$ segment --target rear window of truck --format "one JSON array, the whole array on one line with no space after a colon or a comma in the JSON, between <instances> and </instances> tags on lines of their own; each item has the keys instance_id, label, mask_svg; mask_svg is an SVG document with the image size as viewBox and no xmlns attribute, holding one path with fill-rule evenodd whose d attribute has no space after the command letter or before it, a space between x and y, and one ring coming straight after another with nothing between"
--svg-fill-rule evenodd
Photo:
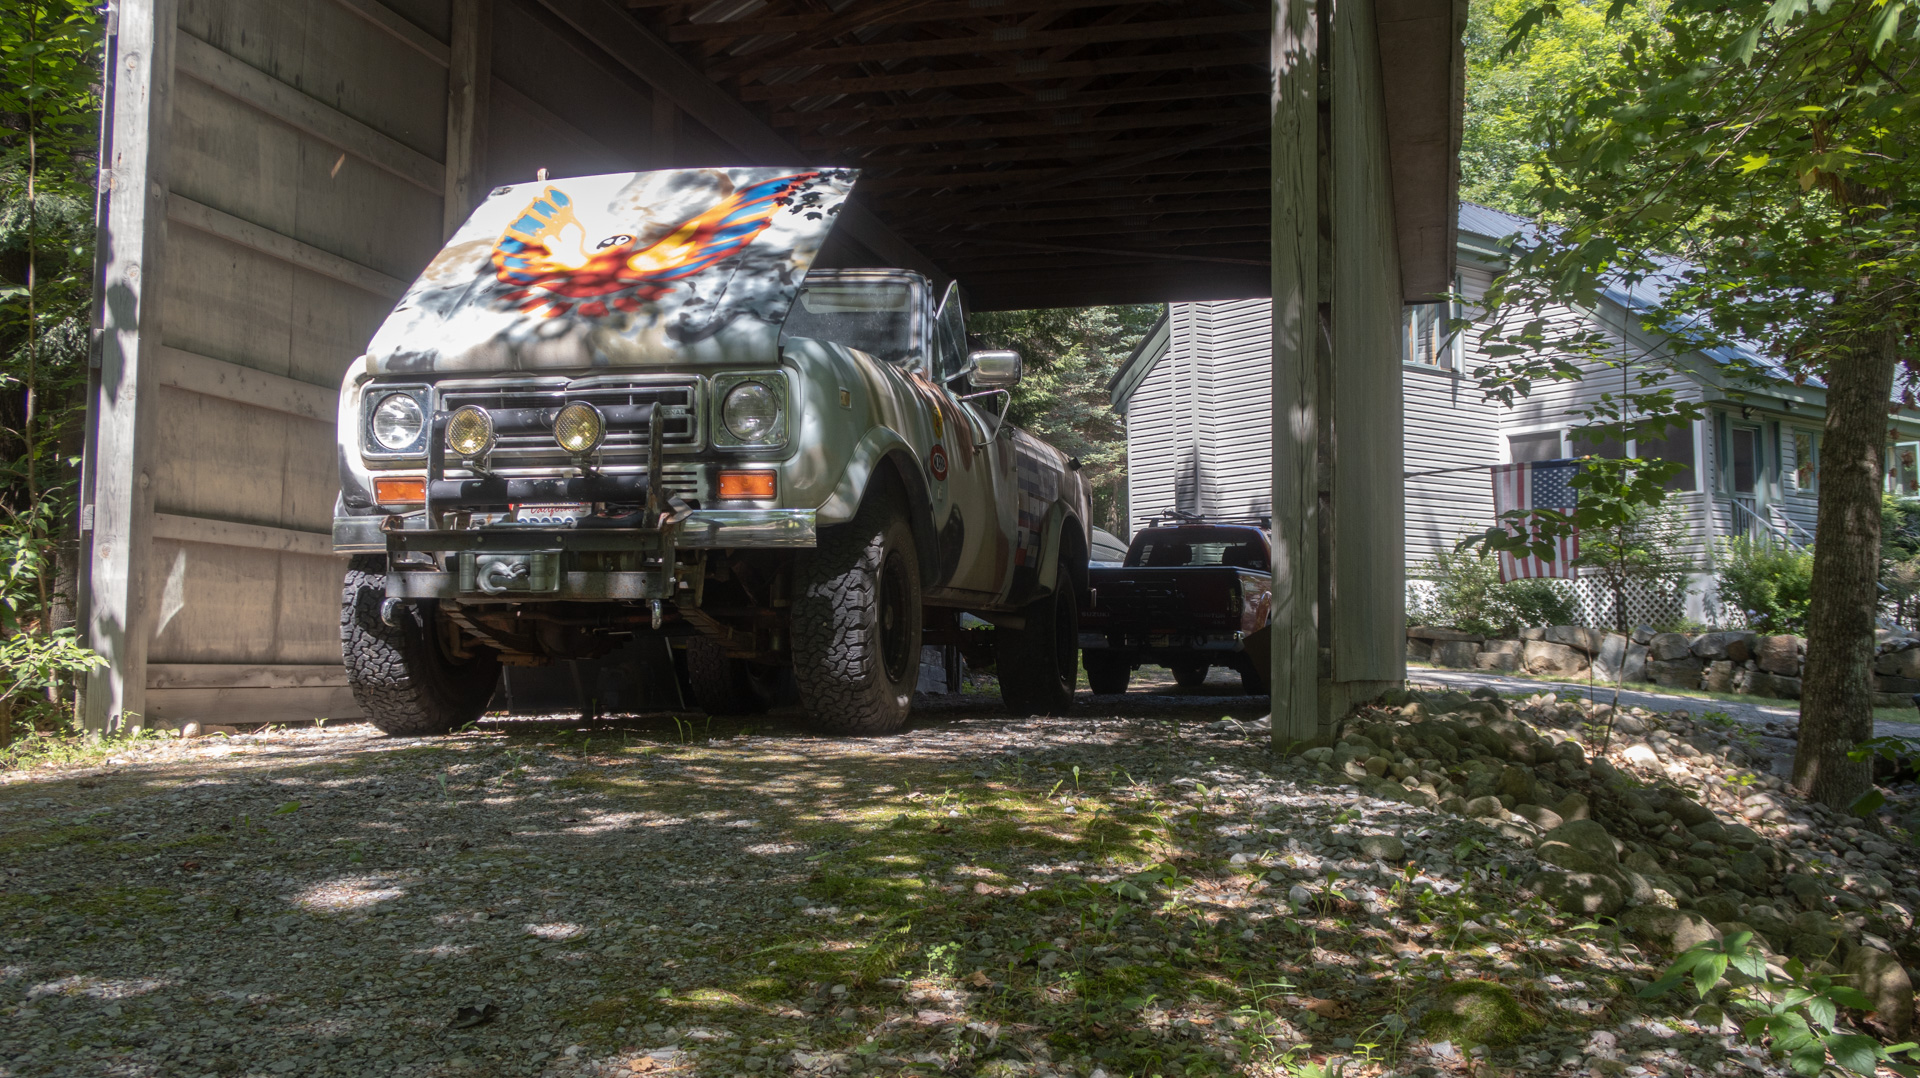
<instances>
[{"instance_id":1,"label":"rear window of truck","mask_svg":"<svg viewBox=\"0 0 1920 1078\"><path fill-rule=\"evenodd\" d=\"M1247 529L1190 527L1164 530L1150 529L1136 537L1126 560L1126 566L1154 568L1202 566L1227 566L1265 572L1269 571L1266 547L1258 533Z\"/></svg>"}]
</instances>

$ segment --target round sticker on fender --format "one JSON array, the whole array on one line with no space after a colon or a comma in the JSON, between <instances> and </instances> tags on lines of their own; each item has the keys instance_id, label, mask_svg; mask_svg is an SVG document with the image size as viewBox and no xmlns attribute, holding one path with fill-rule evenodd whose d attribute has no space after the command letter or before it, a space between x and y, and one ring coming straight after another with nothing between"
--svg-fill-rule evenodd
<instances>
[{"instance_id":1,"label":"round sticker on fender","mask_svg":"<svg viewBox=\"0 0 1920 1078\"><path fill-rule=\"evenodd\" d=\"M937 480L943 481L947 478L948 470L948 461L946 452L941 445L935 444L929 452L928 463L929 469L933 477Z\"/></svg>"}]
</instances>

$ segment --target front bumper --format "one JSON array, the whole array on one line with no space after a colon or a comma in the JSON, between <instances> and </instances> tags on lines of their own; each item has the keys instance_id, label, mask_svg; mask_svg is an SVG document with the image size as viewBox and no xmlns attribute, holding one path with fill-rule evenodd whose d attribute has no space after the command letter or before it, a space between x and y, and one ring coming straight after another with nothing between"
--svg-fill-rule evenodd
<instances>
[{"instance_id":1,"label":"front bumper","mask_svg":"<svg viewBox=\"0 0 1920 1078\"><path fill-rule=\"evenodd\" d=\"M334 518L334 549L337 554L383 554L402 551L513 551L536 550L609 551L653 548L660 533L635 529L576 530L482 529L462 531L432 531L398 528L390 530L382 525L399 518L375 515ZM682 549L770 549L816 546L816 515L814 510L736 510L696 509L678 524L673 546Z\"/></svg>"}]
</instances>

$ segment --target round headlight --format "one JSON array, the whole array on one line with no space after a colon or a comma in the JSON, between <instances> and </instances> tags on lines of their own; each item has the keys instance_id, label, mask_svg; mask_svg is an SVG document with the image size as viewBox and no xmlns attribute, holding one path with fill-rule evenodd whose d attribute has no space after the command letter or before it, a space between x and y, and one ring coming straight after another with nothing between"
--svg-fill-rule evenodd
<instances>
[{"instance_id":1,"label":"round headlight","mask_svg":"<svg viewBox=\"0 0 1920 1078\"><path fill-rule=\"evenodd\" d=\"M759 442L768 440L775 431L780 415L779 403L774 393L766 386L757 382L743 382L731 389L723 401L722 418L728 431L743 442Z\"/></svg>"},{"instance_id":2,"label":"round headlight","mask_svg":"<svg viewBox=\"0 0 1920 1078\"><path fill-rule=\"evenodd\" d=\"M372 437L383 448L390 451L402 451L416 444L424 427L425 416L417 400L409 393L393 393L382 399L373 411L370 425Z\"/></svg>"},{"instance_id":3,"label":"round headlight","mask_svg":"<svg viewBox=\"0 0 1920 1078\"><path fill-rule=\"evenodd\" d=\"M576 455L588 453L598 447L605 434L605 422L601 412L592 404L576 401L563 407L555 418L554 435L557 443L565 450Z\"/></svg>"},{"instance_id":4,"label":"round headlight","mask_svg":"<svg viewBox=\"0 0 1920 1078\"><path fill-rule=\"evenodd\" d=\"M473 458L483 454L493 447L495 439L495 430L493 420L488 412L478 406L466 405L455 411L449 419L446 430L446 443L451 451L463 458Z\"/></svg>"}]
</instances>

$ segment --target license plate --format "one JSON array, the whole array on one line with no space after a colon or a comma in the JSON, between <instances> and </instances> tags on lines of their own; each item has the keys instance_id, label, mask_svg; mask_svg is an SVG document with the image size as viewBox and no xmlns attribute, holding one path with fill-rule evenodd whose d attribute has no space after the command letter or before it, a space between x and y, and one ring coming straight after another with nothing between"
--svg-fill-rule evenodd
<instances>
[{"instance_id":1,"label":"license plate","mask_svg":"<svg viewBox=\"0 0 1920 1078\"><path fill-rule=\"evenodd\" d=\"M514 522L524 525L570 528L576 526L579 519L590 514L590 503L556 503L552 504L521 504L514 507Z\"/></svg>"}]
</instances>

